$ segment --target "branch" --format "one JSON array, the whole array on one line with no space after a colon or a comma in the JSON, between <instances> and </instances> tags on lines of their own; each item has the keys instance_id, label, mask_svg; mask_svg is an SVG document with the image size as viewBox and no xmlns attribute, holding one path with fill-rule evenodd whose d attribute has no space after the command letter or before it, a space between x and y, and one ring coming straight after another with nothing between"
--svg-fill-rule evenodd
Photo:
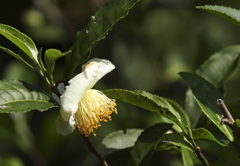
<instances>
[{"instance_id":1,"label":"branch","mask_svg":"<svg viewBox=\"0 0 240 166\"><path fill-rule=\"evenodd\" d=\"M103 166L108 166L108 165L104 158L97 152L95 148L92 144L88 138L89 137L85 137L84 135L81 135L85 142L86 142L89 149L95 156L99 159Z\"/></svg>"},{"instance_id":2,"label":"branch","mask_svg":"<svg viewBox=\"0 0 240 166\"><path fill-rule=\"evenodd\" d=\"M229 125L233 125L235 122L235 121L231 115L231 114L227 108L223 100L219 99L218 98L217 103L221 110L224 116L221 121L220 124L227 124L229 127Z\"/></svg>"},{"instance_id":3,"label":"branch","mask_svg":"<svg viewBox=\"0 0 240 166\"><path fill-rule=\"evenodd\" d=\"M221 120L220 124L223 124L221 125L225 124L229 126L237 137L240 139L240 132L236 124L234 119L233 118L231 114L227 108L223 100L222 99L218 99L217 102L217 103L221 110L224 116L223 117Z\"/></svg>"},{"instance_id":4,"label":"branch","mask_svg":"<svg viewBox=\"0 0 240 166\"><path fill-rule=\"evenodd\" d=\"M188 127L188 136L189 140L195 149L195 153L196 153L198 159L202 162L203 166L208 166L209 165L206 159L202 153L200 148L195 142L191 131Z\"/></svg>"}]
</instances>

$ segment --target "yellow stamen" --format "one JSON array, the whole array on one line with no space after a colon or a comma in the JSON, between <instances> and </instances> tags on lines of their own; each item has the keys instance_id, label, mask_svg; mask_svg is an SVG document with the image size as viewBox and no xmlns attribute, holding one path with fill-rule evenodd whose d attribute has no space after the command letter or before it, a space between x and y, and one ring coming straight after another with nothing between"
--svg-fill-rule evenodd
<instances>
[{"instance_id":1,"label":"yellow stamen","mask_svg":"<svg viewBox=\"0 0 240 166\"><path fill-rule=\"evenodd\" d=\"M106 122L111 121L111 116L110 116L114 111L117 115L116 102L114 99L111 99L106 96L101 92L97 90L91 89L87 91L82 99L78 104L78 109L75 114L76 128L79 132L81 134L86 136L87 137L92 133L96 136L95 132L94 134L94 129L96 129L101 126L100 121L102 121Z\"/></svg>"}]
</instances>

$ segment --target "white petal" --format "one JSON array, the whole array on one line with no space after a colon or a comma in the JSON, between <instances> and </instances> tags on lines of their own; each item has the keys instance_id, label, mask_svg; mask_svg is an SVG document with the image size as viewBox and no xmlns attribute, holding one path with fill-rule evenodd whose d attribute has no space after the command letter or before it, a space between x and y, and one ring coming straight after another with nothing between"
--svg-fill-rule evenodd
<instances>
[{"instance_id":1,"label":"white petal","mask_svg":"<svg viewBox=\"0 0 240 166\"><path fill-rule=\"evenodd\" d=\"M115 67L111 62L107 60L94 58L95 59L92 59L82 66L83 70L83 72L77 75L69 81L69 86L66 87L66 89L60 99L62 107L61 107L60 111L62 118L66 121L68 121L70 116L74 114L77 111L79 102L82 98L88 89L91 89L99 79L100 79L106 74L113 70Z\"/></svg>"},{"instance_id":2,"label":"white petal","mask_svg":"<svg viewBox=\"0 0 240 166\"><path fill-rule=\"evenodd\" d=\"M74 126L75 122L73 118L71 118L70 117L69 122L64 121L61 117L58 117L55 121L55 123L57 127L57 131L58 133L63 135L67 135L73 132L74 128Z\"/></svg>"}]
</instances>

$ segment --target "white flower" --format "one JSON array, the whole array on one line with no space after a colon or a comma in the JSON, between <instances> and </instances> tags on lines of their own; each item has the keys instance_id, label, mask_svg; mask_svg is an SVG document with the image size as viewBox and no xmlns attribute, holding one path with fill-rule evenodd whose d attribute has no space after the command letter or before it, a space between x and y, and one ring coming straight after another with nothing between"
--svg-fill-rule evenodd
<instances>
[{"instance_id":1,"label":"white flower","mask_svg":"<svg viewBox=\"0 0 240 166\"><path fill-rule=\"evenodd\" d=\"M60 114L62 119L58 118L56 122L57 126L57 132L66 135L72 132L75 127L78 130L80 134L87 136L92 133L95 135L94 130L101 126L100 121L106 122L112 119L110 115L114 112L117 113L116 104L114 99L110 99L101 92L95 89L91 89L96 83L100 79L106 74L113 70L115 67L111 62L107 60L94 58L90 60L82 66L83 72L77 75L68 82L69 84L64 92L60 98L61 103Z\"/></svg>"}]
</instances>

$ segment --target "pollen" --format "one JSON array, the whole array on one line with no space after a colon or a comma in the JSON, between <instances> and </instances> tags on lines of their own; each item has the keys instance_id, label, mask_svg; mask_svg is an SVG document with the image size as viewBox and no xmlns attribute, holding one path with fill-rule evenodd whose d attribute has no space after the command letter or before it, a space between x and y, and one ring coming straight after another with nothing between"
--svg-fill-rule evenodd
<instances>
[{"instance_id":1,"label":"pollen","mask_svg":"<svg viewBox=\"0 0 240 166\"><path fill-rule=\"evenodd\" d=\"M79 133L88 137L92 132L95 137L96 135L94 129L101 127L100 121L101 122L107 122L112 120L111 115L113 112L117 114L116 103L115 99L111 99L109 98L100 91L93 89L91 89L87 91L82 99L78 104L78 109L75 114L75 118L76 124L75 126Z\"/></svg>"}]
</instances>

